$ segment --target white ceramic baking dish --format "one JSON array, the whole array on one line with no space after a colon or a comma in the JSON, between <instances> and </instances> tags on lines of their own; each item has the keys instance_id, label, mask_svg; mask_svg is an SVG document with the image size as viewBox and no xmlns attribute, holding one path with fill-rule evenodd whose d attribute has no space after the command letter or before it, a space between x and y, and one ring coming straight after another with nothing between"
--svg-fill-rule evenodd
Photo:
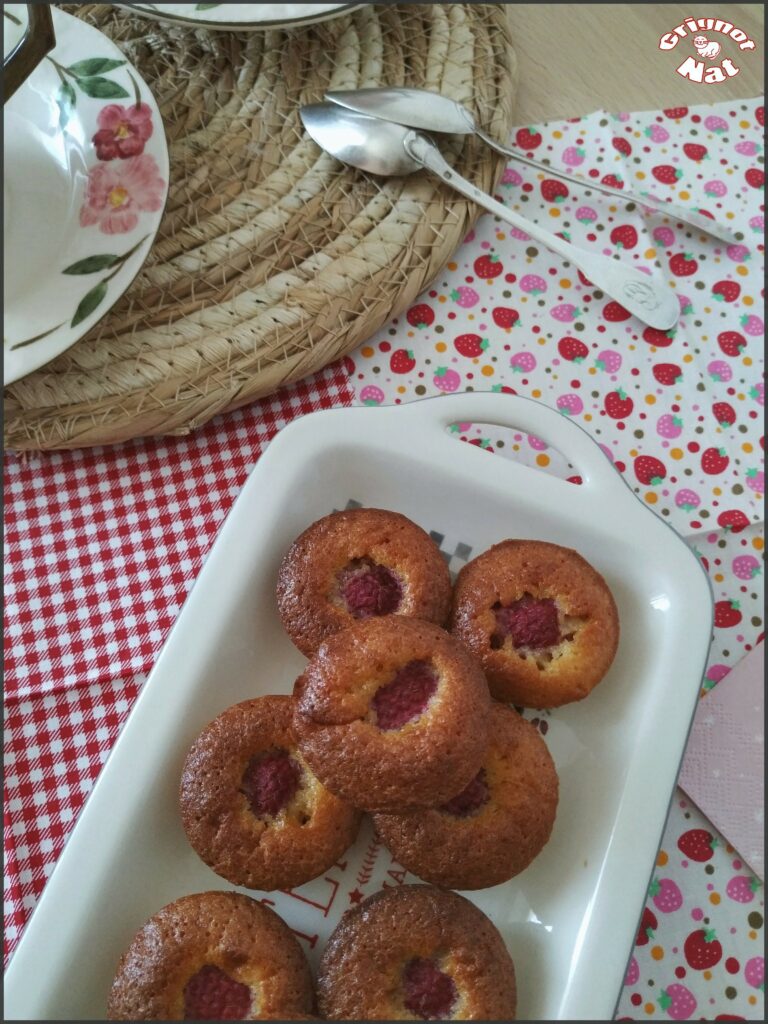
<instances>
[{"instance_id":1,"label":"white ceramic baking dish","mask_svg":"<svg viewBox=\"0 0 768 1024\"><path fill-rule=\"evenodd\" d=\"M552 712L546 737L560 771L561 797L554 833L546 849L522 875L496 888L468 894L499 926L518 968L520 1019L610 1019L613 1015L697 698L711 633L712 599L705 574L684 542L636 498L594 442L569 420L539 403L503 394L462 394L421 401L397 408L343 409L311 414L287 426L270 444L237 499L40 900L6 974L6 1019L89 1019L103 1017L114 966L137 928L162 905L184 894L227 886L198 859L186 842L176 805L179 774L188 745L203 726L225 707L257 694L289 692L305 661L282 633L273 593L280 558L294 537L316 519L351 502L400 511L437 535L454 568L504 537L540 538L576 548L604 574L617 600L623 633L611 672L587 700ZM367 828L353 849L325 876L292 893L262 894L300 935L314 965L342 912L362 896L403 880L403 872ZM458 442L445 430L449 423L470 421L514 426L545 439L568 457L584 479L581 487Z\"/></svg>"}]
</instances>

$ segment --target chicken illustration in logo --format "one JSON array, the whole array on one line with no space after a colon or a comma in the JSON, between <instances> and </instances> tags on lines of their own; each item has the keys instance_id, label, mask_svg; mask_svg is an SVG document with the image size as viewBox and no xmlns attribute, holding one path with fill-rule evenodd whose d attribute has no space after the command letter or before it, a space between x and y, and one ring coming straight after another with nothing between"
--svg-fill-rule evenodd
<instances>
[{"instance_id":1,"label":"chicken illustration in logo","mask_svg":"<svg viewBox=\"0 0 768 1024\"><path fill-rule=\"evenodd\" d=\"M704 35L697 35L693 40L693 45L701 57L711 60L715 59L721 53L721 45L714 40L710 41Z\"/></svg>"}]
</instances>

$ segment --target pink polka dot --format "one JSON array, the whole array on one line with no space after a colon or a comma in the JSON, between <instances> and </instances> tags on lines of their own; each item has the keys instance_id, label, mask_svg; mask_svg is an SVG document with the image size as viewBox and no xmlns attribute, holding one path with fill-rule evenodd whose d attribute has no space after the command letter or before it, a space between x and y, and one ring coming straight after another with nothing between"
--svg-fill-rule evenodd
<instances>
[{"instance_id":1,"label":"pink polka dot","mask_svg":"<svg viewBox=\"0 0 768 1024\"><path fill-rule=\"evenodd\" d=\"M740 870L742 867L742 863L739 859L735 859L732 863L733 868L736 870Z\"/></svg>"},{"instance_id":2,"label":"pink polka dot","mask_svg":"<svg viewBox=\"0 0 768 1024\"><path fill-rule=\"evenodd\" d=\"M702 910L699 908L694 908L691 912L691 916L694 920L698 921L702 919L704 915Z\"/></svg>"}]
</instances>

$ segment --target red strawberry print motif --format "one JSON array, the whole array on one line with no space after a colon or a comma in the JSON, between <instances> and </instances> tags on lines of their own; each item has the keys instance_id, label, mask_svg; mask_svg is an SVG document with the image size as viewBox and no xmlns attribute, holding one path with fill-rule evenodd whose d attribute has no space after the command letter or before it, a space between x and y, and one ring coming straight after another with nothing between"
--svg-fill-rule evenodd
<instances>
[{"instance_id":1,"label":"red strawberry print motif","mask_svg":"<svg viewBox=\"0 0 768 1024\"><path fill-rule=\"evenodd\" d=\"M679 887L672 879L666 878L661 879L655 878L650 886L649 895L653 900L656 909L663 913L672 913L678 910L683 904L683 897Z\"/></svg>"},{"instance_id":2,"label":"red strawberry print motif","mask_svg":"<svg viewBox=\"0 0 768 1024\"><path fill-rule=\"evenodd\" d=\"M504 273L504 267L499 255L490 254L478 257L474 263L474 269L475 273L479 278L486 279L493 279Z\"/></svg>"},{"instance_id":3,"label":"red strawberry print motif","mask_svg":"<svg viewBox=\"0 0 768 1024\"><path fill-rule=\"evenodd\" d=\"M715 300L730 303L736 301L739 297L741 293L741 287L737 282L728 280L721 280L713 286L712 293Z\"/></svg>"},{"instance_id":4,"label":"red strawberry print motif","mask_svg":"<svg viewBox=\"0 0 768 1024\"><path fill-rule=\"evenodd\" d=\"M698 163L708 158L708 152L706 147L700 144L686 143L683 147L684 154L690 159Z\"/></svg>"},{"instance_id":5,"label":"red strawberry print motif","mask_svg":"<svg viewBox=\"0 0 768 1024\"><path fill-rule=\"evenodd\" d=\"M724 354L730 357L738 357L746 347L747 343L745 337L737 331L725 331L718 334L717 342L720 348Z\"/></svg>"},{"instance_id":6,"label":"red strawberry print motif","mask_svg":"<svg viewBox=\"0 0 768 1024\"><path fill-rule=\"evenodd\" d=\"M405 349L398 349L392 353L390 360L390 368L393 373L400 374L410 373L416 367L416 362L413 352Z\"/></svg>"},{"instance_id":7,"label":"red strawberry print motif","mask_svg":"<svg viewBox=\"0 0 768 1024\"><path fill-rule=\"evenodd\" d=\"M756 119L758 123L761 127L764 127L764 106L759 106L755 112Z\"/></svg>"},{"instance_id":8,"label":"red strawberry print motif","mask_svg":"<svg viewBox=\"0 0 768 1024\"><path fill-rule=\"evenodd\" d=\"M517 145L522 149L528 151L534 150L541 145L543 138L541 134L534 129L528 128L522 128L517 131L515 139Z\"/></svg>"},{"instance_id":9,"label":"red strawberry print motif","mask_svg":"<svg viewBox=\"0 0 768 1024\"><path fill-rule=\"evenodd\" d=\"M682 106L668 108L663 110L664 115L669 119L678 120L685 118L688 114L689 108Z\"/></svg>"},{"instance_id":10,"label":"red strawberry print motif","mask_svg":"<svg viewBox=\"0 0 768 1024\"><path fill-rule=\"evenodd\" d=\"M635 946L642 946L648 944L649 940L652 939L658 926L658 920L652 911L646 906L643 911L635 942Z\"/></svg>"},{"instance_id":11,"label":"red strawberry print motif","mask_svg":"<svg viewBox=\"0 0 768 1024\"><path fill-rule=\"evenodd\" d=\"M558 343L558 351L563 359L570 362L581 363L587 356L589 351L586 345L578 339L570 336L564 336Z\"/></svg>"},{"instance_id":12,"label":"red strawberry print motif","mask_svg":"<svg viewBox=\"0 0 768 1024\"><path fill-rule=\"evenodd\" d=\"M608 173L601 179L601 183L610 187L618 189L624 189L624 181L620 176L612 173Z\"/></svg>"},{"instance_id":13,"label":"red strawberry print motif","mask_svg":"<svg viewBox=\"0 0 768 1024\"><path fill-rule=\"evenodd\" d=\"M638 235L636 229L631 225L624 225L616 226L612 231L610 237L611 242L618 248L628 250L633 248L637 245L638 239Z\"/></svg>"},{"instance_id":14,"label":"red strawberry print motif","mask_svg":"<svg viewBox=\"0 0 768 1024\"><path fill-rule=\"evenodd\" d=\"M721 448L710 447L703 452L701 460L701 467L704 472L709 475L718 475L724 472L728 465L730 460L725 449Z\"/></svg>"},{"instance_id":15,"label":"red strawberry print motif","mask_svg":"<svg viewBox=\"0 0 768 1024\"><path fill-rule=\"evenodd\" d=\"M675 185L682 176L682 171L671 165L660 164L652 168L652 175L659 183L670 185Z\"/></svg>"},{"instance_id":16,"label":"red strawberry print motif","mask_svg":"<svg viewBox=\"0 0 768 1024\"><path fill-rule=\"evenodd\" d=\"M617 391L611 392L605 397L605 410L612 419L623 419L631 415L634 407L634 402L620 387Z\"/></svg>"},{"instance_id":17,"label":"red strawberry print motif","mask_svg":"<svg viewBox=\"0 0 768 1024\"><path fill-rule=\"evenodd\" d=\"M739 602L731 600L722 600L715 603L715 626L719 628L731 628L737 626L742 620L742 615Z\"/></svg>"},{"instance_id":18,"label":"red strawberry print motif","mask_svg":"<svg viewBox=\"0 0 768 1024\"><path fill-rule=\"evenodd\" d=\"M488 347L488 340L483 338L476 334L464 334L457 337L454 341L454 346L457 352L461 355L468 358L479 358Z\"/></svg>"},{"instance_id":19,"label":"red strawberry print motif","mask_svg":"<svg viewBox=\"0 0 768 1024\"><path fill-rule=\"evenodd\" d=\"M430 306L423 303L421 303L408 309L407 320L410 325L419 328L430 326L434 321L435 317L434 312Z\"/></svg>"},{"instance_id":20,"label":"red strawberry print motif","mask_svg":"<svg viewBox=\"0 0 768 1024\"><path fill-rule=\"evenodd\" d=\"M658 1002L659 1007L673 1020L690 1020L699 1005L690 989L679 983L668 984L661 992Z\"/></svg>"},{"instance_id":21,"label":"red strawberry print motif","mask_svg":"<svg viewBox=\"0 0 768 1024\"><path fill-rule=\"evenodd\" d=\"M671 363L654 364L652 371L655 379L659 384L666 386L672 386L681 382L683 378L682 368L677 364Z\"/></svg>"},{"instance_id":22,"label":"red strawberry print motif","mask_svg":"<svg viewBox=\"0 0 768 1024\"><path fill-rule=\"evenodd\" d=\"M764 186L765 176L762 170L755 168L750 168L745 174L745 179L748 185L757 189L762 189Z\"/></svg>"},{"instance_id":23,"label":"red strawberry print motif","mask_svg":"<svg viewBox=\"0 0 768 1024\"><path fill-rule=\"evenodd\" d=\"M657 458L652 456L643 455L636 458L634 462L634 467L636 478L642 485L655 486L661 483L665 478L667 474L666 468L662 462Z\"/></svg>"},{"instance_id":24,"label":"red strawberry print motif","mask_svg":"<svg viewBox=\"0 0 768 1024\"><path fill-rule=\"evenodd\" d=\"M562 203L569 195L569 191L565 182L555 179L544 179L541 183L541 194L545 201L549 203Z\"/></svg>"},{"instance_id":25,"label":"red strawberry print motif","mask_svg":"<svg viewBox=\"0 0 768 1024\"><path fill-rule=\"evenodd\" d=\"M727 427L733 425L736 421L736 414L732 405L727 402L716 402L712 408L713 415L717 423L722 427Z\"/></svg>"},{"instance_id":26,"label":"red strawberry print motif","mask_svg":"<svg viewBox=\"0 0 768 1024\"><path fill-rule=\"evenodd\" d=\"M520 316L517 310L507 307L495 307L492 311L492 317L495 324L502 328L508 329L513 328L518 321Z\"/></svg>"},{"instance_id":27,"label":"red strawberry print motif","mask_svg":"<svg viewBox=\"0 0 768 1024\"><path fill-rule=\"evenodd\" d=\"M698 268L698 263L690 254L682 253L677 253L669 260L669 267L672 274L679 277L684 276L686 277L695 274Z\"/></svg>"},{"instance_id":28,"label":"red strawberry print motif","mask_svg":"<svg viewBox=\"0 0 768 1024\"><path fill-rule=\"evenodd\" d=\"M715 935L714 930L702 929L697 929L686 938L684 945L685 958L689 966L695 970L703 970L710 969L716 965L722 957L722 947Z\"/></svg>"},{"instance_id":29,"label":"red strawberry print motif","mask_svg":"<svg viewBox=\"0 0 768 1024\"><path fill-rule=\"evenodd\" d=\"M693 861L702 863L711 860L717 841L710 831L703 829L690 829L679 837L677 845L681 852L688 858Z\"/></svg>"},{"instance_id":30,"label":"red strawberry print motif","mask_svg":"<svg viewBox=\"0 0 768 1024\"><path fill-rule=\"evenodd\" d=\"M677 331L673 328L667 331L663 331L648 326L643 332L642 338L645 342L658 348L669 347L673 342Z\"/></svg>"},{"instance_id":31,"label":"red strawberry print motif","mask_svg":"<svg viewBox=\"0 0 768 1024\"><path fill-rule=\"evenodd\" d=\"M610 322L621 322L630 318L631 314L622 306L617 302L612 300L603 308L603 315L604 319Z\"/></svg>"},{"instance_id":32,"label":"red strawberry print motif","mask_svg":"<svg viewBox=\"0 0 768 1024\"><path fill-rule=\"evenodd\" d=\"M749 524L749 520L742 510L735 509L730 509L719 514L717 521L720 528L732 533L737 534L744 530Z\"/></svg>"},{"instance_id":33,"label":"red strawberry print motif","mask_svg":"<svg viewBox=\"0 0 768 1024\"><path fill-rule=\"evenodd\" d=\"M630 156L632 152L632 147L628 140L624 137L615 136L612 140L613 148L624 156Z\"/></svg>"}]
</instances>

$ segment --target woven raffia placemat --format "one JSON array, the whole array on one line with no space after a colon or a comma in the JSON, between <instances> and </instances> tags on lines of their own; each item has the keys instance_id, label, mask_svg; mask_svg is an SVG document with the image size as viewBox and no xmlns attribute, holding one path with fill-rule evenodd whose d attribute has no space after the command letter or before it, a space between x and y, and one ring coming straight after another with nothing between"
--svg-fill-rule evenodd
<instances>
[{"instance_id":1,"label":"woven raffia placemat","mask_svg":"<svg viewBox=\"0 0 768 1024\"><path fill-rule=\"evenodd\" d=\"M143 270L109 314L73 347L46 366L5 389L5 447L16 450L41 450L111 443L142 435L187 432L216 414L247 403L318 369L356 346L417 296L449 259L479 210L425 173L402 179L377 179L342 166L321 151L302 129L298 106L321 99L325 91L386 84L421 86L451 96L473 108L480 124L502 140L512 124L516 64L503 4L368 5L348 16L306 28L241 34L189 29L148 21L103 4L65 6L109 35L141 71L159 102L168 138L171 164L170 197L156 241ZM442 139L440 148L458 170L484 190L493 192L505 161L475 139Z\"/></svg>"}]
</instances>

